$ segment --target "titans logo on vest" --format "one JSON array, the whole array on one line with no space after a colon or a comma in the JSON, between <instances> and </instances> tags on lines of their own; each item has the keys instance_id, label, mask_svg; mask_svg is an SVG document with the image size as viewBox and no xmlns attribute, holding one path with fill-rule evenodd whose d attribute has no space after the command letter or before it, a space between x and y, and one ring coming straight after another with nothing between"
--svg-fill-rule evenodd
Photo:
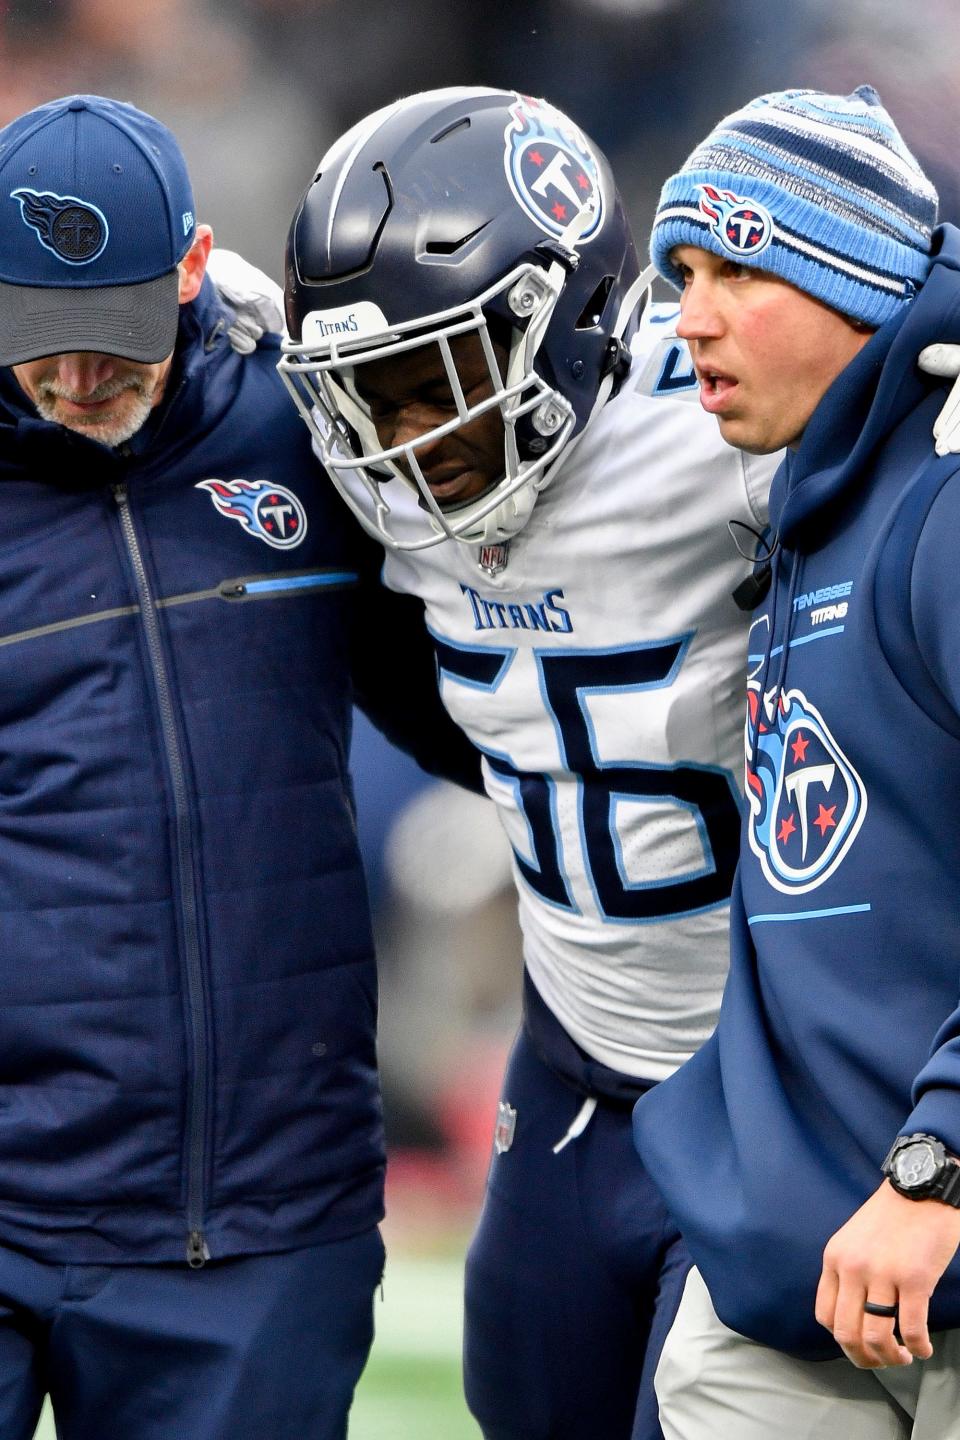
<instances>
[{"instance_id":1,"label":"titans logo on vest","mask_svg":"<svg viewBox=\"0 0 960 1440\"><path fill-rule=\"evenodd\" d=\"M238 522L250 533L274 548L289 549L300 545L307 531L307 517L302 502L288 489L264 480L252 482L241 479L230 481L208 479L197 483L196 488L207 491L219 513Z\"/></svg>"}]
</instances>

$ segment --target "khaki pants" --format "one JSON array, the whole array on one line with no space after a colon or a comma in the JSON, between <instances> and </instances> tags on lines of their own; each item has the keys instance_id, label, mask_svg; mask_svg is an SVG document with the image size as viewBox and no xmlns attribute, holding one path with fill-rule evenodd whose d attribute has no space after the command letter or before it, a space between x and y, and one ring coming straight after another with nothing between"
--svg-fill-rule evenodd
<instances>
[{"instance_id":1,"label":"khaki pants","mask_svg":"<svg viewBox=\"0 0 960 1440\"><path fill-rule=\"evenodd\" d=\"M747 1339L728 1329L717 1317L699 1271L691 1270L676 1318L664 1346L654 1380L665 1440L960 1440L960 1329L933 1335L934 1356L907 1366L871 1371L858 1369L846 1360L807 1363Z\"/></svg>"}]
</instances>

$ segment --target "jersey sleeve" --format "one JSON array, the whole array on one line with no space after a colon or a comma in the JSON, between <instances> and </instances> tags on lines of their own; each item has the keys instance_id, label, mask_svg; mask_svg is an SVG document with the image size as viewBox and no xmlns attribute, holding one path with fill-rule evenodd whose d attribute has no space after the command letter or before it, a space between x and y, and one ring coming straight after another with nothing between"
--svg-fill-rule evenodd
<instances>
[{"instance_id":1,"label":"jersey sleeve","mask_svg":"<svg viewBox=\"0 0 960 1440\"><path fill-rule=\"evenodd\" d=\"M357 705L387 739L412 756L427 773L445 778L478 793L483 793L480 754L450 717L441 700L433 644L425 623L423 604L417 597L388 589L381 577L383 554L377 543L362 536L358 541L361 582L350 638L352 671Z\"/></svg>"}]
</instances>

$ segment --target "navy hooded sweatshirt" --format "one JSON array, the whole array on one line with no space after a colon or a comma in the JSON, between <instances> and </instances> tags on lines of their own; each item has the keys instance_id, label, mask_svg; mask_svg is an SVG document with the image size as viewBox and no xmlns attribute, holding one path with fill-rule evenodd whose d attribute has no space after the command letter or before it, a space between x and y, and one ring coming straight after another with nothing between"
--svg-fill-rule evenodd
<instances>
[{"instance_id":1,"label":"navy hooded sweatshirt","mask_svg":"<svg viewBox=\"0 0 960 1440\"><path fill-rule=\"evenodd\" d=\"M946 390L916 369L920 349L935 340L960 341L960 231L944 226L928 280L906 312L881 328L831 386L774 483L770 514L780 542L771 590L752 628L748 671L747 782L749 804L731 913L732 960L716 1033L687 1065L639 1101L634 1117L637 1145L688 1242L722 1321L757 1341L816 1359L839 1353L813 1313L825 1242L881 1184L881 1162L898 1133L930 1132L960 1155L960 464L959 456L935 457L931 432ZM932 1296L931 1327L960 1326L960 1263L954 1260Z\"/></svg>"},{"instance_id":2,"label":"navy hooded sweatshirt","mask_svg":"<svg viewBox=\"0 0 960 1440\"><path fill-rule=\"evenodd\" d=\"M114 451L38 418L8 370L0 378L0 1242L54 1262L183 1261L284 1249L357 1233L381 1218L384 1156L375 1050L376 983L370 926L347 766L353 698L430 766L479 784L476 757L441 709L421 607L407 609L379 585L380 549L361 536L312 456L309 436L275 372L279 344L268 337L249 358L231 351L216 296L209 284L181 313L180 336L165 400L132 441Z\"/></svg>"}]
</instances>

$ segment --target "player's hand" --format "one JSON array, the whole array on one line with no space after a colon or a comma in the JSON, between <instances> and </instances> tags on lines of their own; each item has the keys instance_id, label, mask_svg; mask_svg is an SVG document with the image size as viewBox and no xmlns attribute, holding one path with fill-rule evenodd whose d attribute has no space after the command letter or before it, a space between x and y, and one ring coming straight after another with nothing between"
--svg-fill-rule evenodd
<instances>
[{"instance_id":1,"label":"player's hand","mask_svg":"<svg viewBox=\"0 0 960 1440\"><path fill-rule=\"evenodd\" d=\"M918 364L920 369L931 375L947 378L956 378L960 373L960 345L944 343L936 343L923 348L918 357Z\"/></svg>"},{"instance_id":2,"label":"player's hand","mask_svg":"<svg viewBox=\"0 0 960 1440\"><path fill-rule=\"evenodd\" d=\"M214 248L208 257L207 272L221 297L234 313L235 318L228 328L227 334L233 349L244 354L252 353L264 332L282 333L284 327L283 294L279 285L237 253L226 249Z\"/></svg>"},{"instance_id":3,"label":"player's hand","mask_svg":"<svg viewBox=\"0 0 960 1440\"><path fill-rule=\"evenodd\" d=\"M946 343L937 343L924 348L918 358L919 368L929 374L946 378L955 378L955 383L934 424L933 431L936 454L941 455L960 452L960 377L960 346Z\"/></svg>"},{"instance_id":4,"label":"player's hand","mask_svg":"<svg viewBox=\"0 0 960 1440\"><path fill-rule=\"evenodd\" d=\"M927 1359L933 1352L927 1325L929 1297L960 1244L960 1210L935 1199L912 1200L900 1195L886 1181L827 1243L816 1302L816 1317L833 1335L849 1359L861 1369L911 1364L913 1358ZM867 1314L863 1307L867 1299L878 1305L899 1305L899 1320ZM902 1344L894 1336L895 1323L899 1328Z\"/></svg>"}]
</instances>

